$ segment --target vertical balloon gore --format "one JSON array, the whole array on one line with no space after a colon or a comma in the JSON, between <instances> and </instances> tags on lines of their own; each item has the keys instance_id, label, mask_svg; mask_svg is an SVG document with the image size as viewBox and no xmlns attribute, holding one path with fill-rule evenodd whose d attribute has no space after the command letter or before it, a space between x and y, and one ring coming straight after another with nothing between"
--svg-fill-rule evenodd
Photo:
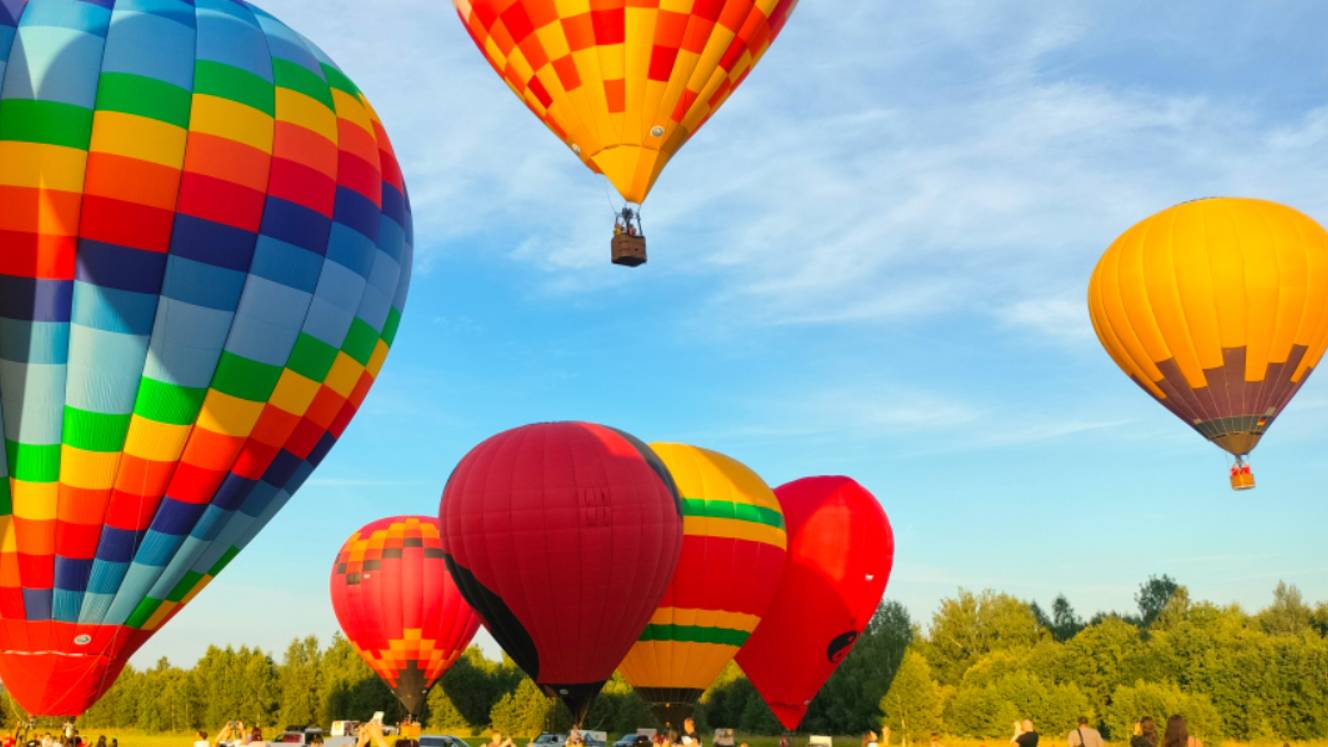
<instances>
[{"instance_id":1,"label":"vertical balloon gore","mask_svg":"<svg viewBox=\"0 0 1328 747\"><path fill-rule=\"evenodd\" d=\"M347 427L377 376L395 336L407 292L412 248L410 211L400 170L381 123L361 92L317 47L248 1L0 0L0 439L0 675L8 692L32 715L78 716L112 685L128 657L219 574L304 482Z\"/></svg>"},{"instance_id":2,"label":"vertical balloon gore","mask_svg":"<svg viewBox=\"0 0 1328 747\"><path fill-rule=\"evenodd\" d=\"M562 699L580 724L593 700L651 618L678 561L682 529L678 493L666 468L646 445L624 432L588 423L564 422L528 425L493 436L471 450L456 467L445 488L439 508L447 564L458 587L506 653L548 693Z\"/></svg>"},{"instance_id":3,"label":"vertical balloon gore","mask_svg":"<svg viewBox=\"0 0 1328 747\"><path fill-rule=\"evenodd\" d=\"M412 717L421 713L429 689L462 654L478 628L480 619L461 596L445 565L437 517L405 516L376 520L350 536L338 553L331 575L331 599L338 622L358 654L392 690Z\"/></svg>"},{"instance_id":4,"label":"vertical balloon gore","mask_svg":"<svg viewBox=\"0 0 1328 747\"><path fill-rule=\"evenodd\" d=\"M859 484L847 477L809 477L775 488L788 526L788 561L782 581L770 609L735 659L778 719L788 730L796 729L813 698L853 646L880 604L893 564L894 540L890 524L878 501Z\"/></svg>"}]
</instances>

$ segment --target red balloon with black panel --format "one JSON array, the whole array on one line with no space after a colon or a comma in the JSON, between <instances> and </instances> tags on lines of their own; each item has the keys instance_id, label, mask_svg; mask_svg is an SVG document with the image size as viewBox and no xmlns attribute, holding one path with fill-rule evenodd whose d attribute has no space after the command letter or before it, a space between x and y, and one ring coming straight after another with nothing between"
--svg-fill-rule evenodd
<instances>
[{"instance_id":1,"label":"red balloon with black panel","mask_svg":"<svg viewBox=\"0 0 1328 747\"><path fill-rule=\"evenodd\" d=\"M894 540L889 520L877 499L853 479L835 476L802 478L774 489L783 510L788 534L788 560L779 592L758 626L735 659L780 722L792 731L800 724L810 703L861 635L881 602L893 564Z\"/></svg>"},{"instance_id":2,"label":"red balloon with black panel","mask_svg":"<svg viewBox=\"0 0 1328 747\"><path fill-rule=\"evenodd\" d=\"M495 435L469 451L450 476L440 504L443 545L454 581L502 648L547 692L562 699L580 724L591 703L649 621L676 567L683 538L679 495L667 470L649 447L631 435L605 426L578 421L526 425Z\"/></svg>"}]
</instances>

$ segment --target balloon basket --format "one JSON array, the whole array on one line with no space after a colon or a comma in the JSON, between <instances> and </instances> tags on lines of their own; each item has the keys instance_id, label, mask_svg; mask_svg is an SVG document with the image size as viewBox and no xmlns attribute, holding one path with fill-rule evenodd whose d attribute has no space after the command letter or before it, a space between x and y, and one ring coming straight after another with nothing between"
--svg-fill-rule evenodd
<instances>
[{"instance_id":1,"label":"balloon basket","mask_svg":"<svg viewBox=\"0 0 1328 747\"><path fill-rule=\"evenodd\" d=\"M611 245L611 254L613 264L631 267L636 267L646 262L646 244L644 236L621 234L613 237Z\"/></svg>"},{"instance_id":2,"label":"balloon basket","mask_svg":"<svg viewBox=\"0 0 1328 747\"><path fill-rule=\"evenodd\" d=\"M1230 473L1230 483L1233 490L1240 491L1253 489L1255 486L1255 481L1249 464L1238 464L1232 466Z\"/></svg>"}]
</instances>

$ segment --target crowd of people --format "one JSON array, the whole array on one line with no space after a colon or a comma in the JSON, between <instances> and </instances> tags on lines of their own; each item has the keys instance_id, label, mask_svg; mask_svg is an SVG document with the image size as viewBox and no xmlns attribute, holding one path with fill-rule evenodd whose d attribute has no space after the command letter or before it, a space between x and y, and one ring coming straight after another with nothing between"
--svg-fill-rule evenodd
<instances>
[{"instance_id":1,"label":"crowd of people","mask_svg":"<svg viewBox=\"0 0 1328 747\"><path fill-rule=\"evenodd\" d=\"M1133 725L1133 734L1129 741L1130 747L1203 747L1201 740L1190 735L1186 719L1180 715L1172 715L1167 720L1165 731L1160 740L1156 723L1151 716L1143 716ZM1105 742L1099 731L1092 727L1087 717L1080 716L1074 729L1067 733L1066 740L1068 747L1105 747ZM1039 747L1040 735L1030 719L1014 723L1014 735L1009 742L1019 747ZM932 747L939 747L939 737L932 734Z\"/></svg>"},{"instance_id":2,"label":"crowd of people","mask_svg":"<svg viewBox=\"0 0 1328 747\"><path fill-rule=\"evenodd\" d=\"M38 733L32 721L20 724L0 738L0 747L95 747L118 747L118 739L99 736L95 742L86 741L70 721L59 731Z\"/></svg>"}]
</instances>

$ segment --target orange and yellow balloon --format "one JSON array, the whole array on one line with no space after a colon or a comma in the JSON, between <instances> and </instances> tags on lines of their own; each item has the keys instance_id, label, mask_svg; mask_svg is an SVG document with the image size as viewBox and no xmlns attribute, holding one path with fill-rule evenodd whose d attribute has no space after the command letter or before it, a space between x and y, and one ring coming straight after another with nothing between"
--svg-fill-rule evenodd
<instances>
[{"instance_id":1,"label":"orange and yellow balloon","mask_svg":"<svg viewBox=\"0 0 1328 747\"><path fill-rule=\"evenodd\" d=\"M798 0L670 0L650 2L627 0L455 0L456 9L470 35L508 86L593 171L604 174L628 202L643 202L667 162L743 81L783 27Z\"/></svg>"},{"instance_id":2,"label":"orange and yellow balloon","mask_svg":"<svg viewBox=\"0 0 1328 747\"><path fill-rule=\"evenodd\" d=\"M786 565L787 538L783 511L774 493L759 476L731 457L698 447L672 443L651 443L651 448L670 471L682 499L683 521L683 545L681 557L665 594L648 625L619 668L624 677L654 709L662 722L678 728L704 690L712 683L747 640L775 598Z\"/></svg>"},{"instance_id":3,"label":"orange and yellow balloon","mask_svg":"<svg viewBox=\"0 0 1328 747\"><path fill-rule=\"evenodd\" d=\"M1131 227L1109 247L1093 273L1088 294L1090 315L1099 339L1117 364L1148 393L1210 441L1237 457L1231 476L1234 489L1253 488L1253 479L1244 460L1316 366L1328 344L1328 233L1312 219L1291 208L1268 201L1239 198L1213 198L1184 203L1163 211Z\"/></svg>"}]
</instances>

